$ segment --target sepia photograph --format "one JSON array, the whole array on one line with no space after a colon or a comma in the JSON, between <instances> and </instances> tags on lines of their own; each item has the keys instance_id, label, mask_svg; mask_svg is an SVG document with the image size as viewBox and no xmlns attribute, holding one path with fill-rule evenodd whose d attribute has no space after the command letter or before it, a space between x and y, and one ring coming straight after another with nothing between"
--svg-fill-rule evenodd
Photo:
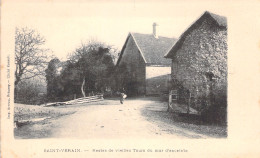
<instances>
[{"instance_id":1,"label":"sepia photograph","mask_svg":"<svg viewBox=\"0 0 260 158\"><path fill-rule=\"evenodd\" d=\"M16 27L15 34L15 66L14 113L14 132L15 138L47 138L51 137L100 138L148 137L199 138L227 138L227 18L205 10L198 18L194 20L186 30L182 32L180 37L174 37L165 31L166 37L160 35L160 23L154 22L144 28L150 28L144 32L133 32L129 31L127 37L123 38L116 37L118 42L123 43L122 47L111 44L109 40L101 42L102 34L94 34L94 38L86 34L87 41L83 41L71 52L64 50L64 52L69 52L65 58L59 59L50 48L46 48L48 39L34 29L27 27ZM113 23L108 29L105 24L99 28L112 33L117 24ZM141 25L136 24L136 31ZM162 25L172 25L166 22Z\"/></svg>"},{"instance_id":2,"label":"sepia photograph","mask_svg":"<svg viewBox=\"0 0 260 158\"><path fill-rule=\"evenodd\" d=\"M189 1L167 0L161 2L141 0L111 1L80 0L73 2L66 0L41 0L37 2L33 0L24 0L20 2L12 0L1 2L1 88L1 148L3 152L24 157L71 157L73 153L80 157L88 156L128 157L196 157L203 153L211 153L207 156L215 157L222 152L228 157L236 151L232 144L242 145L243 140L247 143L258 144L250 138L259 139L259 129L255 121L259 116L259 84L257 80L259 76L257 63L260 56L245 48L256 49L260 48L254 41L260 21L248 18L254 13L258 16L256 9L260 3L246 3L241 0L237 4L221 1L210 2L202 0L194 2ZM255 25L251 25L247 22L241 22L239 18L255 21ZM254 151L256 146L244 148L245 152ZM11 141L18 149L9 151ZM247 36L252 42L246 42L245 34L252 34ZM248 8L252 8L251 12L245 13ZM256 74L253 81L250 76ZM257 127L254 131L252 127Z\"/></svg>"}]
</instances>

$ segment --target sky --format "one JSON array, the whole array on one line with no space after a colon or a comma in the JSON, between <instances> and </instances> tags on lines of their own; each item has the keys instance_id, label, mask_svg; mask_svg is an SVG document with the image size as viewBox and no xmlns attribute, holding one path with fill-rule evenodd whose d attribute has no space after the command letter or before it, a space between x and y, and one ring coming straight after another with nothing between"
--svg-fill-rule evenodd
<instances>
[{"instance_id":1,"label":"sky","mask_svg":"<svg viewBox=\"0 0 260 158\"><path fill-rule=\"evenodd\" d=\"M201 15L207 10L214 13L225 16L227 9L222 3L222 1L215 2L201 1L197 2L189 1L172 1L168 0L160 1L135 0L117 1L118 0L110 1L70 1L53 0L43 1L33 1L10 3L4 4L9 9L3 12L9 15L4 18L9 18L16 27L27 27L37 30L46 40L46 47L52 50L53 54L62 60L66 60L67 54L72 52L83 43L85 43L91 39L97 40L113 46L119 50L121 50L129 32L135 32L148 34L152 34L152 25L155 21L158 25L157 30L159 36L172 37L177 38Z\"/></svg>"}]
</instances>

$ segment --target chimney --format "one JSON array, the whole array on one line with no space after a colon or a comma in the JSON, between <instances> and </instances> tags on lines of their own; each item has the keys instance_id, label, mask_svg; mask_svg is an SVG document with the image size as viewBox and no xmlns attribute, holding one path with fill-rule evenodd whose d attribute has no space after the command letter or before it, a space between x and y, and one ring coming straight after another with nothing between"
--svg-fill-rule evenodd
<instances>
[{"instance_id":1,"label":"chimney","mask_svg":"<svg viewBox=\"0 0 260 158\"><path fill-rule=\"evenodd\" d=\"M155 38L159 38L158 37L156 30L156 26L160 26L158 24L154 22L153 25L153 34Z\"/></svg>"}]
</instances>

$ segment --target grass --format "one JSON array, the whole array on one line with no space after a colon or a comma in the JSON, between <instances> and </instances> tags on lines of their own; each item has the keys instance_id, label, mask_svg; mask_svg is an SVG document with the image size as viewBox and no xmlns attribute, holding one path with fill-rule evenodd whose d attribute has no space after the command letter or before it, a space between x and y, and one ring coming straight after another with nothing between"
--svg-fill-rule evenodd
<instances>
[{"instance_id":1,"label":"grass","mask_svg":"<svg viewBox=\"0 0 260 158\"><path fill-rule=\"evenodd\" d=\"M34 105L19 104L15 104L14 111L14 121L27 120L31 120L37 118L52 117L56 117L61 116L67 114L73 113L72 111L66 108L58 107L46 107Z\"/></svg>"},{"instance_id":2,"label":"grass","mask_svg":"<svg viewBox=\"0 0 260 158\"><path fill-rule=\"evenodd\" d=\"M75 110L72 110L72 108L54 107L46 107L34 105L19 104L15 104L14 111L14 122L18 121L17 126L18 127L14 129L14 134L15 138L45 138L50 136L51 134L51 128L53 128L53 126L50 121L51 119L75 113ZM34 122L32 121L40 118L47 118L40 121ZM23 122L24 123L20 123L18 122Z\"/></svg>"}]
</instances>

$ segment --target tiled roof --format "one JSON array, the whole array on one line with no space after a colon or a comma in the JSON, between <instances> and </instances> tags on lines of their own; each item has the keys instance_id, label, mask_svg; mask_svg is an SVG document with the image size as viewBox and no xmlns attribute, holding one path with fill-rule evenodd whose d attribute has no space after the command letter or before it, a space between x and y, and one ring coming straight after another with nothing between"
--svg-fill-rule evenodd
<instances>
[{"instance_id":1,"label":"tiled roof","mask_svg":"<svg viewBox=\"0 0 260 158\"><path fill-rule=\"evenodd\" d=\"M150 34L131 33L130 33L134 39L135 42L140 50L140 51L144 57L147 64L160 65L169 65L171 64L171 60L167 59L164 58L164 55L174 43L177 40L174 38L170 38L159 36L157 37L159 38L155 38L154 35Z\"/></svg>"}]
</instances>

